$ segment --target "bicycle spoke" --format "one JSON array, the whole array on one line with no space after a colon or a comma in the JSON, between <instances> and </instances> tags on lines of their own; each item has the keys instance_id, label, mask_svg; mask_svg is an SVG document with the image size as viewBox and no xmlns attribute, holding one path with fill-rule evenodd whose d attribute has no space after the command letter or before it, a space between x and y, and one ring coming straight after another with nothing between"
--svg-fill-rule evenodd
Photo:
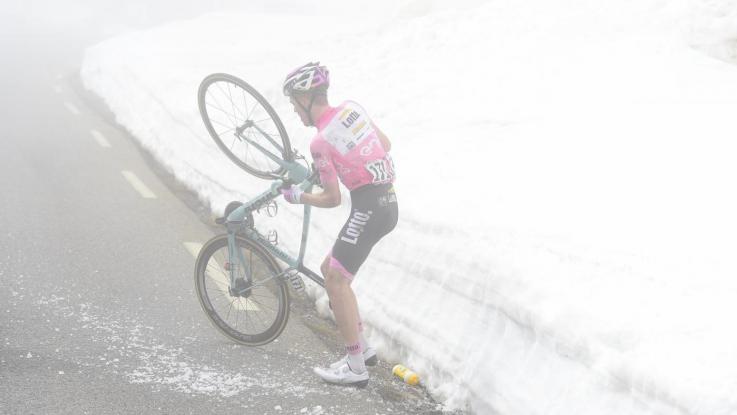
<instances>
[{"instance_id":1,"label":"bicycle spoke","mask_svg":"<svg viewBox=\"0 0 737 415\"><path fill-rule=\"evenodd\" d=\"M227 115L228 114L229 114L223 107L223 106L217 98L215 94L214 90L208 90L206 94L205 100L206 104L216 109L218 109ZM213 101L215 101L214 103L207 100L208 97L212 98Z\"/></svg>"},{"instance_id":2,"label":"bicycle spoke","mask_svg":"<svg viewBox=\"0 0 737 415\"><path fill-rule=\"evenodd\" d=\"M230 131L235 131L235 128L229 128L229 129L221 131L222 132L217 132L218 135L221 136L226 133Z\"/></svg>"},{"instance_id":3,"label":"bicycle spoke","mask_svg":"<svg viewBox=\"0 0 737 415\"><path fill-rule=\"evenodd\" d=\"M248 106L246 96L245 91L241 89L241 92L244 104L244 108L247 110L248 110ZM247 119L246 117L247 120L250 119L250 113L249 111L246 115Z\"/></svg>"},{"instance_id":4,"label":"bicycle spoke","mask_svg":"<svg viewBox=\"0 0 737 415\"><path fill-rule=\"evenodd\" d=\"M214 103L206 100L206 105L207 105L222 112L223 114L230 115L230 113L226 111L223 107L223 106L217 98L214 93L208 91L209 97L212 97L212 100L215 101Z\"/></svg>"},{"instance_id":5,"label":"bicycle spoke","mask_svg":"<svg viewBox=\"0 0 737 415\"><path fill-rule=\"evenodd\" d=\"M216 269L215 265L210 266L209 264L206 270L206 273L210 274L211 273L218 273L223 276L226 280L228 279L228 275L222 271L219 266ZM211 278L215 279L215 277L211 277ZM213 271L210 270L213 269Z\"/></svg>"},{"instance_id":6,"label":"bicycle spoke","mask_svg":"<svg viewBox=\"0 0 737 415\"><path fill-rule=\"evenodd\" d=\"M237 123L230 118L228 114L228 113L221 109L212 105L208 103L206 104L209 108L210 107L219 111L226 116L227 120L232 125L228 125L218 121L215 118L211 117L209 122L218 124L222 126L235 128L237 127ZM213 116L215 115L214 113Z\"/></svg>"},{"instance_id":7,"label":"bicycle spoke","mask_svg":"<svg viewBox=\"0 0 737 415\"><path fill-rule=\"evenodd\" d=\"M219 291L223 291L223 286L227 287L229 284L227 281L226 277L223 275L219 276L215 276L208 273L207 275L209 278L214 284Z\"/></svg>"},{"instance_id":8,"label":"bicycle spoke","mask_svg":"<svg viewBox=\"0 0 737 415\"><path fill-rule=\"evenodd\" d=\"M230 300L227 300L233 296L229 295L231 294L221 290L216 290L219 291L221 294L215 297L212 297L212 299L214 299L225 298L226 303L228 301Z\"/></svg>"},{"instance_id":9,"label":"bicycle spoke","mask_svg":"<svg viewBox=\"0 0 737 415\"><path fill-rule=\"evenodd\" d=\"M251 111L249 111L249 115L250 113L251 115L256 107L257 104L258 106L258 100L257 103L256 101L251 109Z\"/></svg>"},{"instance_id":10,"label":"bicycle spoke","mask_svg":"<svg viewBox=\"0 0 737 415\"><path fill-rule=\"evenodd\" d=\"M235 124L238 124L239 121L232 101L232 96L231 98L228 90L227 92L227 83L224 91L223 87L219 84L221 83L217 83L216 86L223 96L226 98L230 97L230 103L230 105L233 111L231 114L235 120Z\"/></svg>"},{"instance_id":11,"label":"bicycle spoke","mask_svg":"<svg viewBox=\"0 0 737 415\"><path fill-rule=\"evenodd\" d=\"M237 298L238 304L239 311L240 310L248 310L246 309L248 308L244 308L242 304L242 298L240 297ZM240 313L236 313L235 325L235 329L238 330L238 318L241 313L239 312ZM247 317L247 311L245 313Z\"/></svg>"},{"instance_id":12,"label":"bicycle spoke","mask_svg":"<svg viewBox=\"0 0 737 415\"><path fill-rule=\"evenodd\" d=\"M228 147L232 150L233 147L238 139L238 137L236 136L234 136L233 140L230 147Z\"/></svg>"},{"instance_id":13,"label":"bicycle spoke","mask_svg":"<svg viewBox=\"0 0 737 415\"><path fill-rule=\"evenodd\" d=\"M231 113L236 120L237 120L235 110L233 107L233 98L231 98L230 97L230 92L228 91L228 87L229 83L225 81L225 87L223 87L222 82L219 82L214 84L217 88L221 95L226 99L230 98L229 101L230 99L230 105L233 110Z\"/></svg>"},{"instance_id":14,"label":"bicycle spoke","mask_svg":"<svg viewBox=\"0 0 737 415\"><path fill-rule=\"evenodd\" d=\"M234 300L233 299L230 303L230 306L229 306L226 318L226 320L229 319L230 313L232 309L232 307Z\"/></svg>"},{"instance_id":15,"label":"bicycle spoke","mask_svg":"<svg viewBox=\"0 0 737 415\"><path fill-rule=\"evenodd\" d=\"M269 296L264 295L262 294L258 294L252 293L251 295L252 297L267 298L272 298L273 300L274 296L273 295ZM260 287L258 288L263 288L261 287Z\"/></svg>"},{"instance_id":16,"label":"bicycle spoke","mask_svg":"<svg viewBox=\"0 0 737 415\"><path fill-rule=\"evenodd\" d=\"M258 305L260 307L262 307L268 309L270 311L277 311L273 308L269 307L266 306L262 303L253 299L250 301L252 301ZM253 297L252 295L251 298Z\"/></svg>"},{"instance_id":17,"label":"bicycle spoke","mask_svg":"<svg viewBox=\"0 0 737 415\"><path fill-rule=\"evenodd\" d=\"M228 93L230 100L231 106L233 109L234 114L237 118L238 113L241 113L241 115L245 115L240 111L236 110L237 107L233 99L231 86L230 82L226 84L228 92ZM247 120L247 118L244 118L243 121Z\"/></svg>"},{"instance_id":18,"label":"bicycle spoke","mask_svg":"<svg viewBox=\"0 0 737 415\"><path fill-rule=\"evenodd\" d=\"M259 311L252 313L249 315L247 320L250 321L252 327L257 327L253 317L255 315L257 316L262 312L264 311L260 310ZM269 327L268 320L265 324L263 320L259 318L261 325L259 325L265 329ZM246 301L253 303L253 302L250 298ZM252 307L259 307L254 304Z\"/></svg>"},{"instance_id":19,"label":"bicycle spoke","mask_svg":"<svg viewBox=\"0 0 737 415\"><path fill-rule=\"evenodd\" d=\"M263 325L264 327L268 327L268 325L264 323L262 318L260 317L260 313L254 313L259 320Z\"/></svg>"},{"instance_id":20,"label":"bicycle spoke","mask_svg":"<svg viewBox=\"0 0 737 415\"><path fill-rule=\"evenodd\" d=\"M211 108L219 111L224 114L225 114L229 121L235 125L236 124L233 120L229 115L230 114L221 108L210 103L206 103L207 106ZM214 121L211 117L210 121L212 122Z\"/></svg>"},{"instance_id":21,"label":"bicycle spoke","mask_svg":"<svg viewBox=\"0 0 737 415\"><path fill-rule=\"evenodd\" d=\"M237 105L235 106L240 110L240 114L244 117L244 120L248 120L250 117L248 113L248 108L246 104L242 109ZM242 95L245 91L237 85L234 84L234 87L241 91ZM233 99L234 105L236 100L237 99Z\"/></svg>"},{"instance_id":22,"label":"bicycle spoke","mask_svg":"<svg viewBox=\"0 0 737 415\"><path fill-rule=\"evenodd\" d=\"M211 119L211 123L212 122L215 124L217 124L223 127L232 128L230 129L235 129L236 127L229 125L224 124L221 122L214 120Z\"/></svg>"},{"instance_id":23,"label":"bicycle spoke","mask_svg":"<svg viewBox=\"0 0 737 415\"><path fill-rule=\"evenodd\" d=\"M232 115L225 110L220 102L214 94L210 94L213 98L213 99L217 105L214 104L206 101L206 105L218 110L222 113L226 115L228 119L233 125L237 125L237 119L233 119L235 118L230 116ZM223 90L218 87L218 89Z\"/></svg>"},{"instance_id":24,"label":"bicycle spoke","mask_svg":"<svg viewBox=\"0 0 737 415\"><path fill-rule=\"evenodd\" d=\"M262 305L267 308L273 311L277 311L272 308L271 308L274 304L278 305L279 304L279 300L276 296L275 294L271 293L271 295L265 295L261 294L251 295L254 299L254 300L258 305ZM262 302L257 299L265 299L266 303L271 304L271 306L267 306Z\"/></svg>"}]
</instances>

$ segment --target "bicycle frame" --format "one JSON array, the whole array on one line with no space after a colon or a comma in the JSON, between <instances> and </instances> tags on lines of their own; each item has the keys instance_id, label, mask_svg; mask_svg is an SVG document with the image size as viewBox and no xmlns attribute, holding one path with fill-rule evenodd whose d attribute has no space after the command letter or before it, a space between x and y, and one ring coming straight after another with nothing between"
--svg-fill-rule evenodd
<instances>
[{"instance_id":1,"label":"bicycle frame","mask_svg":"<svg viewBox=\"0 0 737 415\"><path fill-rule=\"evenodd\" d=\"M294 161L286 161L242 134L245 129L253 127L278 149L284 151L277 143L257 126L248 120L243 126L237 129L235 133L239 138L248 142L278 164L287 172L286 177L274 175L274 180L269 189L231 212L227 217L225 223L228 233L228 250L230 264L242 264L245 268L249 288L251 284L250 277L251 273L241 250L237 249L235 241L236 234L244 235L287 264L288 268L275 277L282 277L294 271L300 272L324 288L324 278L303 265L303 261L308 237L311 212L312 206L305 204L304 209L302 233L298 257L294 257L274 245L249 224L246 219L252 217L252 213L282 194L280 190L286 182L298 183L304 192L310 192L313 186L317 183L318 177L306 167ZM238 274L236 266L229 269L231 287L233 287ZM238 257L234 258L235 251Z\"/></svg>"}]
</instances>

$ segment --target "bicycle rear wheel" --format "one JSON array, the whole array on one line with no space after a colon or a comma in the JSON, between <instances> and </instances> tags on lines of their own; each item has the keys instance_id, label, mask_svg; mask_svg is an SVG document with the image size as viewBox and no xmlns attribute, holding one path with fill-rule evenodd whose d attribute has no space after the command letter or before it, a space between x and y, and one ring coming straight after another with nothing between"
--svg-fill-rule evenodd
<instances>
[{"instance_id":1,"label":"bicycle rear wheel","mask_svg":"<svg viewBox=\"0 0 737 415\"><path fill-rule=\"evenodd\" d=\"M272 341L279 336L286 326L289 310L289 296L285 280L279 275L281 271L274 258L258 245L248 239L236 237L237 248L242 254L246 264L230 264L229 259L227 234L214 237L204 245L198 256L195 267L195 282L197 295L204 311L215 327L228 338L238 343L251 346L263 345ZM247 290L242 290L240 295L231 287L229 271L230 267L236 267L238 277L245 278L248 271L252 282Z\"/></svg>"},{"instance_id":2,"label":"bicycle rear wheel","mask_svg":"<svg viewBox=\"0 0 737 415\"><path fill-rule=\"evenodd\" d=\"M276 157L285 161L293 161L294 158L287 133L279 117L265 98L246 82L230 74L218 73L207 76L201 83L198 92L198 102L200 114L210 135L225 154L237 165L249 173L261 178L270 179L275 175L281 176L285 170L270 157Z\"/></svg>"}]
</instances>

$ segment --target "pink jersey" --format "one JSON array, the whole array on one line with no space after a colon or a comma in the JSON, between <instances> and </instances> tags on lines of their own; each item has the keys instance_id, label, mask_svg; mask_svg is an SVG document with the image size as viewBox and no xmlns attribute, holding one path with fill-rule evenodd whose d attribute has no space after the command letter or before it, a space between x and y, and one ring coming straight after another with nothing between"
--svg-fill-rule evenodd
<instances>
[{"instance_id":1,"label":"pink jersey","mask_svg":"<svg viewBox=\"0 0 737 415\"><path fill-rule=\"evenodd\" d=\"M369 184L391 183L394 179L394 167L390 156L384 149L371 121L366 112L360 105L351 101L346 101L337 107L330 107L320 118L316 124L318 132L311 142L310 148L316 167L319 171L322 184L334 181L337 175L342 183L350 190Z\"/></svg>"}]
</instances>

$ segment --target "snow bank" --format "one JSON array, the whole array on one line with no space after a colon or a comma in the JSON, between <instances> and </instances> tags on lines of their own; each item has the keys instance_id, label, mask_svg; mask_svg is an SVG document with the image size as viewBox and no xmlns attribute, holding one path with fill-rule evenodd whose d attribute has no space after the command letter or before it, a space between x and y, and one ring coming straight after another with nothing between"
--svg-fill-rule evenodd
<instances>
[{"instance_id":1,"label":"snow bank","mask_svg":"<svg viewBox=\"0 0 737 415\"><path fill-rule=\"evenodd\" d=\"M689 15L691 19L691 39L693 45L718 58L737 63L737 0L698 0L689 3L691 9Z\"/></svg>"},{"instance_id":2,"label":"snow bank","mask_svg":"<svg viewBox=\"0 0 737 415\"><path fill-rule=\"evenodd\" d=\"M199 82L213 71L239 75L260 90L282 116L295 147L306 155L312 131L303 128L279 90L283 72L316 58L331 67L333 102L351 98L361 103L393 141L400 212L399 228L377 247L354 283L371 336L385 357L403 361L422 375L429 389L450 408L468 408L478 413L724 414L737 412L737 336L731 331L737 291L734 259L737 229L733 141L737 134L737 68L692 48L693 44L724 59L734 39L734 2L619 1L614 4L581 0L468 2L458 10L440 2L404 2L384 19L374 11L324 13L309 17L281 14L212 14L110 39L88 50L81 73L86 87L103 97L121 123L166 166L218 212L231 199L247 199L264 190L267 183L242 173L221 154L206 132L197 113L196 92ZM306 264L316 270L349 210L317 210ZM279 229L282 243L296 249L301 211L282 203L278 218L260 226ZM315 289L318 309L325 313L327 298Z\"/></svg>"}]
</instances>

